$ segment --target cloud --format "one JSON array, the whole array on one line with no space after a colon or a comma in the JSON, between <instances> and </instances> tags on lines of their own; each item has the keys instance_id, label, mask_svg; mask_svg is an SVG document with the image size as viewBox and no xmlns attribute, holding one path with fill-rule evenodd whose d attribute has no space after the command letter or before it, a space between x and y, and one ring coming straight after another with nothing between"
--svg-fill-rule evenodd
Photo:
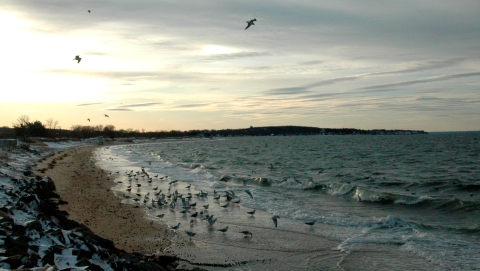
<instances>
[{"instance_id":1,"label":"cloud","mask_svg":"<svg viewBox=\"0 0 480 271\"><path fill-rule=\"evenodd\" d=\"M78 106L88 106L100 104L103 104L103 102L99 102L95 103L88 103L75 105Z\"/></svg>"},{"instance_id":2,"label":"cloud","mask_svg":"<svg viewBox=\"0 0 480 271\"><path fill-rule=\"evenodd\" d=\"M284 95L299 94L310 93L309 89L320 86L322 86L334 84L340 82L351 81L356 80L364 75L359 75L357 76L350 76L335 78L327 79L323 80L310 84L298 87L280 88L271 89L265 92L265 94L272 95Z\"/></svg>"},{"instance_id":3,"label":"cloud","mask_svg":"<svg viewBox=\"0 0 480 271\"><path fill-rule=\"evenodd\" d=\"M296 64L300 66L305 66L316 65L324 63L324 61L318 60L311 60L313 61L310 61L300 62Z\"/></svg>"},{"instance_id":4,"label":"cloud","mask_svg":"<svg viewBox=\"0 0 480 271\"><path fill-rule=\"evenodd\" d=\"M218 61L229 60L245 58L258 57L271 55L267 52L238 52L240 53L222 54L214 54L203 58L204 61Z\"/></svg>"},{"instance_id":5,"label":"cloud","mask_svg":"<svg viewBox=\"0 0 480 271\"><path fill-rule=\"evenodd\" d=\"M172 109L180 109L197 108L204 107L210 105L208 104L185 104L183 105L179 105L169 107Z\"/></svg>"},{"instance_id":6,"label":"cloud","mask_svg":"<svg viewBox=\"0 0 480 271\"><path fill-rule=\"evenodd\" d=\"M108 108L104 110L113 111L134 111L134 110L127 108Z\"/></svg>"},{"instance_id":7,"label":"cloud","mask_svg":"<svg viewBox=\"0 0 480 271\"><path fill-rule=\"evenodd\" d=\"M147 103L131 104L117 106L117 108L121 108L138 107L148 107L150 106L162 104L163 103L155 102L150 102L152 103Z\"/></svg>"},{"instance_id":8,"label":"cloud","mask_svg":"<svg viewBox=\"0 0 480 271\"><path fill-rule=\"evenodd\" d=\"M405 81L401 82L375 85L366 87L358 88L358 90L374 90L390 88L394 88L419 84L420 84L443 81L449 80L469 77L480 76L480 72L476 72L472 73L468 73L456 74L446 75L431 77L423 79Z\"/></svg>"}]
</instances>

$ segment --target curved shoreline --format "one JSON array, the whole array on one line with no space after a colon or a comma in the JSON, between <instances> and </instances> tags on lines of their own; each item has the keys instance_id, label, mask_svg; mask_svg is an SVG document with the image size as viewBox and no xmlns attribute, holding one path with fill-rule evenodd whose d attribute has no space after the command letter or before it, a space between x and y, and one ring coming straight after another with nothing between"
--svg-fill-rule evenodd
<instances>
[{"instance_id":1,"label":"curved shoreline","mask_svg":"<svg viewBox=\"0 0 480 271\"><path fill-rule=\"evenodd\" d=\"M170 241L162 234L166 226L158 223L152 224L146 223L144 211L131 205L121 203L121 199L109 189L115 185L112 175L96 166L93 157L96 146L85 146L61 151L36 166L40 169L45 169L34 172L38 175L50 177L55 184L56 192L60 197L59 210L68 212L68 218L89 227L94 233L101 237L112 241L116 247L130 253L135 252L145 254L161 253L164 249L170 245ZM110 180L106 179L110 176Z\"/></svg>"}]
</instances>

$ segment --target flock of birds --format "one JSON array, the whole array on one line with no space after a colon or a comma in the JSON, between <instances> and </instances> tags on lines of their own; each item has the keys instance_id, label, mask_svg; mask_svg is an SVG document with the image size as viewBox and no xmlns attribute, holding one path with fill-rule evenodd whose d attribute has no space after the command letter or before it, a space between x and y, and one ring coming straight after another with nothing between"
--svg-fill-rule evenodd
<instances>
[{"instance_id":1,"label":"flock of birds","mask_svg":"<svg viewBox=\"0 0 480 271\"><path fill-rule=\"evenodd\" d=\"M108 118L109 118L109 115L105 114L103 115ZM87 118L88 121L91 122L90 118Z\"/></svg>"},{"instance_id":2,"label":"flock of birds","mask_svg":"<svg viewBox=\"0 0 480 271\"><path fill-rule=\"evenodd\" d=\"M146 205L148 209L161 208L168 208L174 212L178 212L187 218L190 217L190 225L192 225L199 219L206 222L207 225L211 230L218 219L214 215L209 213L210 204L204 204L199 211L197 208L197 202L191 201L194 196L199 199L208 199L208 192L200 191L194 194L189 192L185 193L181 193L175 188L178 184L178 180L171 180L168 175L159 177L159 175L150 176L143 167L138 171L127 171L123 174L127 179L128 183L118 182L126 186L125 198ZM240 204L240 199L233 190L218 191L213 190L213 198L221 208L226 208L232 204ZM142 182L147 182L150 187L154 180L164 182L168 182L168 188L165 193L157 186L151 188L152 194L148 192L144 194L141 193ZM174 226L168 226L163 233L167 235L169 231L174 231L180 229L181 222ZM274 214L271 218L274 228L278 228L280 216ZM247 229L240 232L246 237L252 237L253 233ZM190 230L185 230L186 233L190 239L197 234ZM228 226L216 230L225 234L229 230ZM244 192L253 199L254 197L249 189L243 189ZM246 212L249 216L254 216L256 209ZM316 220L304 222L307 225L313 226ZM186 185L186 191L190 191L192 185ZM157 215L157 218L163 218L165 213ZM221 197L225 197L225 201L220 202ZM220 181L228 182L223 177ZM137 191L132 191L135 187ZM120 174L117 170L116 174Z\"/></svg>"}]
</instances>

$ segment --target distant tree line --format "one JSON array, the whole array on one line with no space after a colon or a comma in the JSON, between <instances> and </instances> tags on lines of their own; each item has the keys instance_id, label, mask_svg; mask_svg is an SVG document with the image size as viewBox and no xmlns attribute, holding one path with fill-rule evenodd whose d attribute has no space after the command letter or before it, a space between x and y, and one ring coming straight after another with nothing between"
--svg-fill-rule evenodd
<instances>
[{"instance_id":1,"label":"distant tree line","mask_svg":"<svg viewBox=\"0 0 480 271\"><path fill-rule=\"evenodd\" d=\"M114 125L99 125L95 126L83 125L74 125L68 130L58 128L58 121L49 118L44 124L40 121L30 122L30 118L25 115L21 115L13 125L13 133L11 128L7 127L0 128L0 137L6 138L15 136L19 138L40 137L62 138L62 137L83 139L84 138L99 137L114 138L118 137L123 138L162 138L195 137L263 136L280 135L390 135L413 134L427 134L422 130L389 130L383 129L365 130L350 128L323 128L299 126L282 126L254 127L238 129L204 130L195 130L181 131L177 130L148 132L130 129L124 129L116 130Z\"/></svg>"}]
</instances>

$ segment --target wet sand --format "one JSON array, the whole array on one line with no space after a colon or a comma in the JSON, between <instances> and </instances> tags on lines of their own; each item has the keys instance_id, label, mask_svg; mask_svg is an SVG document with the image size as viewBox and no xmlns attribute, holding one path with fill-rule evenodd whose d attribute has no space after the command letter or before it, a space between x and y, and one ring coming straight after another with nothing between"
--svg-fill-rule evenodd
<instances>
[{"instance_id":1,"label":"wet sand","mask_svg":"<svg viewBox=\"0 0 480 271\"><path fill-rule=\"evenodd\" d=\"M57 193L60 197L60 204L59 209L65 211L69 214L68 218L85 225L99 236L113 241L116 247L127 252L135 252L149 254L163 251L171 243L163 233L166 225L159 223L147 223L144 208L122 203L120 196L109 190L114 186L115 174L104 171L95 165L93 154L96 146L87 146L85 147L71 148L60 152L37 165L39 169L35 174L49 177L54 181Z\"/></svg>"}]
</instances>

